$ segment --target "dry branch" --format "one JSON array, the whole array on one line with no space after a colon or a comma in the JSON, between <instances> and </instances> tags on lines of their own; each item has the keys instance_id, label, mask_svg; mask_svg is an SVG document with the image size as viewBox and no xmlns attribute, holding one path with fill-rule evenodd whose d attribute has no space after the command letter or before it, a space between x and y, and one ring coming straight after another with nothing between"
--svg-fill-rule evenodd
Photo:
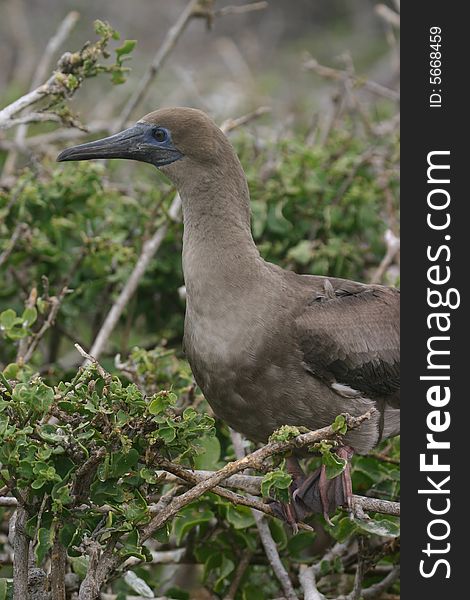
<instances>
[{"instance_id":1,"label":"dry branch","mask_svg":"<svg viewBox=\"0 0 470 600\"><path fill-rule=\"evenodd\" d=\"M17 507L16 516L10 523L10 531L13 536L13 550L14 554L13 565L13 578L14 582L13 593L13 600L24 600L28 598L28 583L29 561L29 541L25 530L27 519L27 514L25 508Z\"/></svg>"},{"instance_id":2,"label":"dry branch","mask_svg":"<svg viewBox=\"0 0 470 600\"><path fill-rule=\"evenodd\" d=\"M60 24L56 32L50 39L47 44L42 57L33 75L30 91L34 90L38 86L46 79L54 54L58 50L75 26L79 18L79 13L76 11L70 11ZM61 121L60 117L52 113L31 113L28 115L15 119L10 119L10 127L20 123L13 142L20 148L24 146L27 130L27 124L32 122L45 121ZM4 176L13 172L17 157L16 147L7 157L4 168Z\"/></svg>"},{"instance_id":3,"label":"dry branch","mask_svg":"<svg viewBox=\"0 0 470 600\"><path fill-rule=\"evenodd\" d=\"M366 600L370 600L382 597L382 594L395 583L398 579L400 575L400 565L396 565L388 575L384 579L368 588L362 590L362 597Z\"/></svg>"},{"instance_id":4,"label":"dry branch","mask_svg":"<svg viewBox=\"0 0 470 600\"><path fill-rule=\"evenodd\" d=\"M391 501L357 495L353 495L353 506L367 512L376 512L396 516L400 516L400 503ZM166 475L165 481L170 482L181 483L182 480L192 482L204 480L213 475L214 471L190 471L180 466L169 462L160 464L164 471L157 471L157 475L162 475L166 471L170 471L171 475ZM253 496L261 495L261 487L262 477L242 474L236 474L223 481L220 487L223 489L227 487L242 490ZM243 502L244 505L250 506L267 514L274 516L273 511L269 509L269 504L254 504L251 497L250 502ZM212 491L220 495L219 490L214 488ZM299 527L304 529L304 524L300 522ZM307 525L309 531L311 527Z\"/></svg>"},{"instance_id":5,"label":"dry branch","mask_svg":"<svg viewBox=\"0 0 470 600\"><path fill-rule=\"evenodd\" d=\"M148 92L151 84L159 72L167 58L173 49L192 18L194 17L196 8L200 0L190 0L175 23L169 30L162 44L156 54L145 74L135 88L135 90L122 111L119 118L115 124L116 130L121 129L123 125L129 118L135 109L142 101Z\"/></svg>"},{"instance_id":6,"label":"dry branch","mask_svg":"<svg viewBox=\"0 0 470 600\"><path fill-rule=\"evenodd\" d=\"M304 594L304 600L325 600L324 595L319 592L317 588L315 572L313 568L306 565L301 565L299 571L299 581L303 590Z\"/></svg>"},{"instance_id":7,"label":"dry branch","mask_svg":"<svg viewBox=\"0 0 470 600\"><path fill-rule=\"evenodd\" d=\"M356 87L361 87L377 95L391 100L398 101L400 97L398 92L373 81L357 76L348 70L342 70L336 69L322 65L313 57L309 57L303 62L303 67L307 70L313 71L323 78L336 81L353 83Z\"/></svg>"},{"instance_id":8,"label":"dry branch","mask_svg":"<svg viewBox=\"0 0 470 600\"><path fill-rule=\"evenodd\" d=\"M212 489L230 476L250 468L260 468L265 460L274 455L296 449L306 447L325 439L336 439L338 434L331 425L326 427L297 436L289 440L280 442L271 442L259 449L240 459L229 463L209 477L176 498L144 527L141 537L142 541L146 540L178 513L182 508ZM372 409L361 416L355 417L345 414L348 430L357 428L376 413L376 409Z\"/></svg>"},{"instance_id":9,"label":"dry branch","mask_svg":"<svg viewBox=\"0 0 470 600\"><path fill-rule=\"evenodd\" d=\"M380 283L384 275L388 268L392 263L398 253L400 249L400 240L389 228L385 233L384 238L386 245L387 250L385 255L380 264L376 270L371 280L371 283Z\"/></svg>"},{"instance_id":10,"label":"dry branch","mask_svg":"<svg viewBox=\"0 0 470 600\"><path fill-rule=\"evenodd\" d=\"M297 600L297 596L294 590L294 587L287 571L282 562L275 542L273 538L268 524L265 519L264 515L252 509L252 514L255 520L257 530L267 558L270 565L283 590L284 594L288 600ZM235 452L238 459L245 457L245 450L242 436L237 432L231 430L231 437Z\"/></svg>"}]
</instances>

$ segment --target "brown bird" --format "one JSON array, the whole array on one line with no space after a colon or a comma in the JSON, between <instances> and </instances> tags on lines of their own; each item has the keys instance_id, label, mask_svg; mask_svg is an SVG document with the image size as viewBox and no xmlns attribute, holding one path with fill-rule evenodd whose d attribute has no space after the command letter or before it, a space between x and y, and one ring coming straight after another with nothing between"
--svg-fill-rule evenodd
<instances>
[{"instance_id":1,"label":"brown bird","mask_svg":"<svg viewBox=\"0 0 470 600\"><path fill-rule=\"evenodd\" d=\"M399 433L399 291L381 285L369 285L332 277L300 275L265 261L260 255L251 233L249 192L244 171L230 142L212 120L201 111L188 108L160 109L145 116L132 127L111 137L65 149L58 157L58 161L123 158L147 162L159 168L177 187L181 195L184 221L183 266L187 295L184 340L184 348L196 380L215 413L233 428L255 441L265 441L273 431L285 424L316 429L331 424L337 415L346 412L358 417L373 407L379 410L358 428L347 433L338 454L349 460L353 453L367 453L381 441ZM350 503L352 492L349 466L335 479L327 480L324 466L308 476L304 475L295 459L290 459L287 466L294 478L291 504L279 508L291 524L312 512L321 512L327 517L337 506Z\"/></svg>"}]
</instances>

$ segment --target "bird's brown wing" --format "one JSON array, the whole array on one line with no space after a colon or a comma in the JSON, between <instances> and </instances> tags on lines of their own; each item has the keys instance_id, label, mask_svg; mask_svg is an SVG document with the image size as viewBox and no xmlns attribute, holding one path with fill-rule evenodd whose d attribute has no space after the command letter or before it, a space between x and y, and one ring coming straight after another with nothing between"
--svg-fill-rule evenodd
<instances>
[{"instance_id":1,"label":"bird's brown wing","mask_svg":"<svg viewBox=\"0 0 470 600\"><path fill-rule=\"evenodd\" d=\"M399 290L380 286L368 286L345 281L324 279L323 291L314 294L303 312L296 320L296 333L303 355L304 366L310 372L339 390L344 386L344 393L354 395L353 389L368 398L383 398L396 407L399 402L400 371L399 352Z\"/></svg>"}]
</instances>

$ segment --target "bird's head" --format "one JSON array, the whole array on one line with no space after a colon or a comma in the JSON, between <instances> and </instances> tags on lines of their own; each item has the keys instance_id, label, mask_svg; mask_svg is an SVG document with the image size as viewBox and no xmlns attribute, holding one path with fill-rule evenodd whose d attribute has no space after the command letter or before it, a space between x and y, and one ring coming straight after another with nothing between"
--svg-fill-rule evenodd
<instances>
[{"instance_id":1,"label":"bird's head","mask_svg":"<svg viewBox=\"0 0 470 600\"><path fill-rule=\"evenodd\" d=\"M163 170L171 179L178 180L180 172L188 169L193 172L195 167L203 168L207 165L213 165L227 157L227 153L233 153L232 147L223 133L211 119L200 110L189 108L169 108L155 111L146 115L133 126L109 137L67 148L58 155L57 161L74 161L117 158L136 160L149 163Z\"/></svg>"}]
</instances>

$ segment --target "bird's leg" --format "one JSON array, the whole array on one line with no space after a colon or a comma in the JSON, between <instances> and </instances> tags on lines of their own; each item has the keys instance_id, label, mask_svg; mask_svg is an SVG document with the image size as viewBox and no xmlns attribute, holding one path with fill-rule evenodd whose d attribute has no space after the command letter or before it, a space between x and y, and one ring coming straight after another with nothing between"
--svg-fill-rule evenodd
<instances>
[{"instance_id":1,"label":"bird's leg","mask_svg":"<svg viewBox=\"0 0 470 600\"><path fill-rule=\"evenodd\" d=\"M279 502L273 502L272 506L275 512L285 520L293 529L294 533L298 533L298 528L297 524L299 517L296 512L295 505L292 499L289 503ZM293 456L286 457L286 464L287 472L292 476L292 482L289 488L291 498L293 498L296 490L305 479L305 474L302 469L297 458Z\"/></svg>"},{"instance_id":2,"label":"bird's leg","mask_svg":"<svg viewBox=\"0 0 470 600\"><path fill-rule=\"evenodd\" d=\"M352 499L353 495L351 475L351 467L350 460L353 456L354 452L352 448L348 446L343 446L337 450L337 454L340 458L344 458L347 462L344 470L341 475L343 484L343 491L345 502L349 511L351 512L353 508L353 503Z\"/></svg>"},{"instance_id":3,"label":"bird's leg","mask_svg":"<svg viewBox=\"0 0 470 600\"><path fill-rule=\"evenodd\" d=\"M290 489L292 500L288 503L273 502L272 506L276 513L287 521L296 532L297 528L296 523L313 514L322 514L328 523L332 524L329 516L340 506L346 506L348 510L352 510L352 486L350 466L350 460L353 454L353 449L348 446L342 446L336 450L336 454L347 461L345 468L341 474L331 480L326 477L326 468L323 464L310 475L306 476L295 457L289 457L286 462L287 470L293 479Z\"/></svg>"}]
</instances>

